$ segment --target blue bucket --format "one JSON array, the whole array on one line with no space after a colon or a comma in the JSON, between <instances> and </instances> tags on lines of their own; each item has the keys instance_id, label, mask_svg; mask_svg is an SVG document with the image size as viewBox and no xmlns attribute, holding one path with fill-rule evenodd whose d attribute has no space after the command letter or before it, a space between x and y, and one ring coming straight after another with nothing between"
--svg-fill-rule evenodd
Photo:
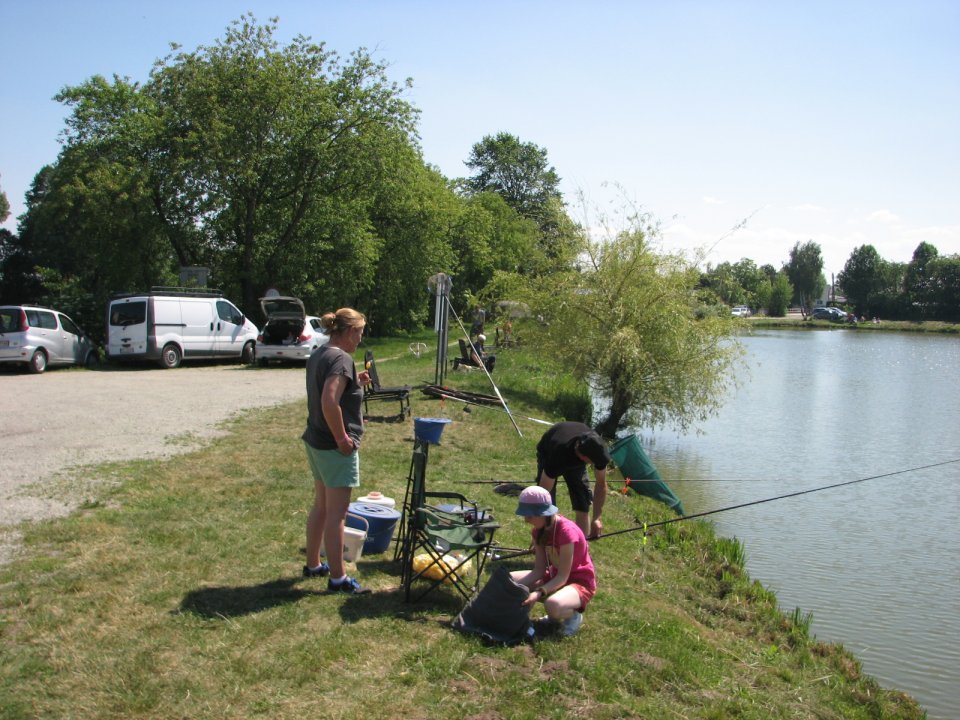
<instances>
[{"instance_id":1,"label":"blue bucket","mask_svg":"<svg viewBox=\"0 0 960 720\"><path fill-rule=\"evenodd\" d=\"M445 425L452 421L448 418L419 418L414 418L415 434L416 438L426 443L438 445Z\"/></svg>"},{"instance_id":2,"label":"blue bucket","mask_svg":"<svg viewBox=\"0 0 960 720\"><path fill-rule=\"evenodd\" d=\"M396 524L402 513L388 507L371 503L353 502L349 504L346 522L347 527L364 529L360 519L352 518L350 514L358 516L368 523L367 537L363 545L363 555L369 555L382 553L386 551L392 538Z\"/></svg>"}]
</instances>

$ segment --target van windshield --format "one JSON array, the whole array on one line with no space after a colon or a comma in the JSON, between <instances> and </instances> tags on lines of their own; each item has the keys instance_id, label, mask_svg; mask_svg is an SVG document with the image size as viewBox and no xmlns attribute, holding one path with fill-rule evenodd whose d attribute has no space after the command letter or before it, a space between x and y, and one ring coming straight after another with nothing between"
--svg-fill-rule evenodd
<instances>
[{"instance_id":1,"label":"van windshield","mask_svg":"<svg viewBox=\"0 0 960 720\"><path fill-rule=\"evenodd\" d=\"M115 304L111 307L110 322L110 326L125 326L143 323L146 319L146 301L135 301L135 302Z\"/></svg>"}]
</instances>

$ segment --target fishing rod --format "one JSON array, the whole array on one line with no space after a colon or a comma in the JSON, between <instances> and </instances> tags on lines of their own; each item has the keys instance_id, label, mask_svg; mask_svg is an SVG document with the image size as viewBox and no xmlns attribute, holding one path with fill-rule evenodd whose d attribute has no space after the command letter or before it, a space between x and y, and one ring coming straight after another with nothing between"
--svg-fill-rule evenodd
<instances>
[{"instance_id":1,"label":"fishing rod","mask_svg":"<svg viewBox=\"0 0 960 720\"><path fill-rule=\"evenodd\" d=\"M646 479L612 480L607 479L607 485L616 484L623 484L628 486L647 482L652 483L657 483L664 482L660 479L654 478L648 478ZM489 479L491 480L464 480L456 481L462 484L492 484L496 485L503 484L514 484L525 481L499 480Z\"/></svg>"},{"instance_id":2,"label":"fishing rod","mask_svg":"<svg viewBox=\"0 0 960 720\"><path fill-rule=\"evenodd\" d=\"M738 504L652 523L648 523L604 534L594 538L588 538L589 542L615 536L642 530L645 535L648 529L663 526L677 522L699 518L723 512L826 490L893 476L930 469L960 462L959 458L911 468L803 490L763 499ZM532 554L532 549L500 557L501 560Z\"/></svg>"},{"instance_id":3,"label":"fishing rod","mask_svg":"<svg viewBox=\"0 0 960 720\"><path fill-rule=\"evenodd\" d=\"M483 362L480 362L480 366L483 370L490 382L498 398L502 404L505 411L508 415L515 429L520 437L524 437L514 418L491 375ZM449 311L452 313L471 348L473 348L473 344L467 331L458 315L451 305L448 303Z\"/></svg>"},{"instance_id":4,"label":"fishing rod","mask_svg":"<svg viewBox=\"0 0 960 720\"><path fill-rule=\"evenodd\" d=\"M444 400L452 400L469 405L495 410L499 412L510 412L501 408L471 401L451 395L440 393L437 397ZM551 426L555 423L532 417L518 414L513 414L514 416L537 423L549 426Z\"/></svg>"}]
</instances>

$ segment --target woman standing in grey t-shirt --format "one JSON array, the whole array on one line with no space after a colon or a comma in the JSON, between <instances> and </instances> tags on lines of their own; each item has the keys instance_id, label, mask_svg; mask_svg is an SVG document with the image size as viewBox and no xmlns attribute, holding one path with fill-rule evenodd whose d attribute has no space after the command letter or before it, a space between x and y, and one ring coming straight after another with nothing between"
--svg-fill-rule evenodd
<instances>
[{"instance_id":1,"label":"woman standing in grey t-shirt","mask_svg":"<svg viewBox=\"0 0 960 720\"><path fill-rule=\"evenodd\" d=\"M357 373L352 356L361 341L366 320L362 314L352 308L341 308L335 312L322 315L321 321L330 339L328 343L315 351L308 360L306 376L308 407L307 426L302 436L315 485L314 503L308 515L306 530L306 564L302 570L305 577L323 577L329 575L328 591L356 594L366 592L355 579L346 576L343 558L343 541L345 520L353 488L359 486L359 447L363 433L362 411L363 385L370 381L367 371ZM327 562L320 562L321 543L325 548Z\"/></svg>"}]
</instances>

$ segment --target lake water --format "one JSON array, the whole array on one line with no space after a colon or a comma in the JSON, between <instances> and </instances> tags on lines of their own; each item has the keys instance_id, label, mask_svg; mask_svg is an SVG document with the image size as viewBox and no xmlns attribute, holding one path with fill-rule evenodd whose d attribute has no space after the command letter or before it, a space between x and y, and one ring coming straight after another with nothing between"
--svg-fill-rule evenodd
<instances>
[{"instance_id":1,"label":"lake water","mask_svg":"<svg viewBox=\"0 0 960 720\"><path fill-rule=\"evenodd\" d=\"M760 331L743 340L748 353L739 388L731 392L721 412L694 432L679 436L675 431L639 432L646 450L689 514L852 480L863 482L711 515L718 534L744 540L749 574L776 592L785 612L798 608L813 615L812 632L821 640L841 643L862 660L864 670L885 686L904 690L917 698L932 718L960 718L960 357L960 338L840 329L811 331Z\"/></svg>"}]
</instances>

